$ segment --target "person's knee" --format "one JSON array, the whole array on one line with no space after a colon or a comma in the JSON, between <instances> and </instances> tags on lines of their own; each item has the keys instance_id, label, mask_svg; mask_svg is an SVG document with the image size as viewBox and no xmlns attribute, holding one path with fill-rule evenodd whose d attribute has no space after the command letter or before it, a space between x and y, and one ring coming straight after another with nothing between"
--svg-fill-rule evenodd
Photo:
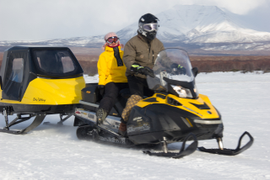
<instances>
[{"instance_id":1,"label":"person's knee","mask_svg":"<svg viewBox=\"0 0 270 180\"><path fill-rule=\"evenodd\" d=\"M136 94L134 95L135 94L131 95L129 99L128 100L126 105L131 107L130 108L130 109L136 105L141 99L142 101L142 97L139 95Z\"/></svg>"}]
</instances>

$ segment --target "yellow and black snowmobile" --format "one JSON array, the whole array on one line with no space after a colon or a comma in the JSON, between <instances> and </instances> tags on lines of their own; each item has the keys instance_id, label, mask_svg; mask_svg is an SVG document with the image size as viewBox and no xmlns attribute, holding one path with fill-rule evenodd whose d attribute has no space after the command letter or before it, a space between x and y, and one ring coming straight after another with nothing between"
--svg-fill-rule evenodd
<instances>
[{"instance_id":1,"label":"yellow and black snowmobile","mask_svg":"<svg viewBox=\"0 0 270 180\"><path fill-rule=\"evenodd\" d=\"M127 90L120 92L119 100L114 107L105 120L103 124L97 124L95 112L98 105L99 93L97 88L97 84L89 84L82 91L82 100L79 102L84 106L75 110L76 122L75 124L79 126L77 130L77 137L80 139L90 139L125 144L144 145L163 144L163 152L154 153L156 152L145 151L146 154L152 155L179 158L193 153L197 148L198 140L216 139L218 141L219 149L208 149L201 147L198 149L205 152L229 155L235 155L240 153L249 148L253 142L253 138L247 131L240 137L238 146L235 150L229 149L225 149L222 142L223 132L223 124L220 113L211 103L208 97L198 93L195 82L195 78L198 72L197 68L192 68L187 52L183 50L174 48L161 51L158 55L153 68L155 76L154 78L147 76L148 87L156 92L152 97L146 97L137 103L132 109L127 124L127 138L118 134L118 128L121 121L121 114L126 101ZM168 152L167 143L184 142L179 152ZM242 139L246 134L250 139L246 145L240 147ZM188 139L194 141L185 150L185 144Z\"/></svg>"},{"instance_id":2,"label":"yellow and black snowmobile","mask_svg":"<svg viewBox=\"0 0 270 180\"><path fill-rule=\"evenodd\" d=\"M1 67L0 78L0 83L1 87L0 92L0 110L5 118L6 126L0 129L0 132L4 132L16 134L21 134L26 133L39 125L43 120L47 114L60 114L61 123L72 115L76 106L81 98L81 91L85 86L85 82L83 76L83 71L78 61L69 48L65 47L43 47L15 46L5 51ZM32 123L26 128L19 130L12 130L10 127L30 119L34 119ZM9 122L8 116L14 114L18 115L15 119Z\"/></svg>"}]
</instances>

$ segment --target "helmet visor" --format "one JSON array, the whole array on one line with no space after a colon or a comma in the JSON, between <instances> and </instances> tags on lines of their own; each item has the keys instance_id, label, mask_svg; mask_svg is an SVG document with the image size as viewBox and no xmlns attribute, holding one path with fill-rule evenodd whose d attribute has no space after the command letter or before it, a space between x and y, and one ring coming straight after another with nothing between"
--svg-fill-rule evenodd
<instances>
[{"instance_id":1,"label":"helmet visor","mask_svg":"<svg viewBox=\"0 0 270 180\"><path fill-rule=\"evenodd\" d=\"M142 28L144 28L142 29L148 32L157 31L159 26L157 23L146 23L148 24L143 24Z\"/></svg>"}]
</instances>

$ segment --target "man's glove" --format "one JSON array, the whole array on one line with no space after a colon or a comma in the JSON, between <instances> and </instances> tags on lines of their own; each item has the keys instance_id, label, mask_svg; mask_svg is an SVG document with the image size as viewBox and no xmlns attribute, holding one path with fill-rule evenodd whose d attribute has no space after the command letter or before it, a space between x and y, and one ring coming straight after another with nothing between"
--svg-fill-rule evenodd
<instances>
[{"instance_id":1,"label":"man's glove","mask_svg":"<svg viewBox=\"0 0 270 180\"><path fill-rule=\"evenodd\" d=\"M135 63L131 65L131 71L139 73L144 75L148 75L153 78L155 77L153 70L146 66L145 67L140 65L141 64Z\"/></svg>"},{"instance_id":2,"label":"man's glove","mask_svg":"<svg viewBox=\"0 0 270 180\"><path fill-rule=\"evenodd\" d=\"M105 92L105 86L103 85L98 85L99 92L101 96L103 96Z\"/></svg>"},{"instance_id":3,"label":"man's glove","mask_svg":"<svg viewBox=\"0 0 270 180\"><path fill-rule=\"evenodd\" d=\"M171 65L172 73L177 74L184 74L185 75L186 74L186 70L185 67L181 66L180 64L174 63Z\"/></svg>"}]
</instances>

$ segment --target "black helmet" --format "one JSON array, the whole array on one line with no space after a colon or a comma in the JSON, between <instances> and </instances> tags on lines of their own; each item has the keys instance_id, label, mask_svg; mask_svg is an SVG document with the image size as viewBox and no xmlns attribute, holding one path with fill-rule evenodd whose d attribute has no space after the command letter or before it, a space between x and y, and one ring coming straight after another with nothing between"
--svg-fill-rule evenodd
<instances>
[{"instance_id":1,"label":"black helmet","mask_svg":"<svg viewBox=\"0 0 270 180\"><path fill-rule=\"evenodd\" d=\"M146 14L140 17L138 25L139 27L138 32L147 38L147 39L152 40L156 37L157 31L159 26L158 23L158 18L153 15L149 13Z\"/></svg>"}]
</instances>

